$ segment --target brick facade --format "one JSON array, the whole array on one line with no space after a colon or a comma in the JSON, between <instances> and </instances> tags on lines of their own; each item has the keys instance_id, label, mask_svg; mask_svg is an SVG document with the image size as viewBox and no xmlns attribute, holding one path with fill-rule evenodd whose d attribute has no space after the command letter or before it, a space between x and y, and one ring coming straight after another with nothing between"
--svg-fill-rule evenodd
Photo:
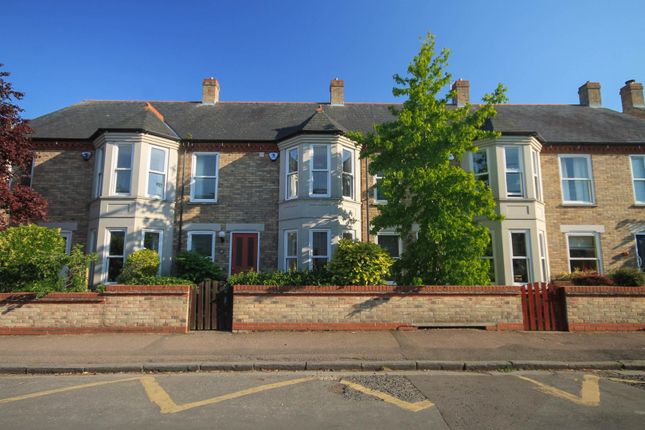
<instances>
[{"instance_id":1,"label":"brick facade","mask_svg":"<svg viewBox=\"0 0 645 430\"><path fill-rule=\"evenodd\" d=\"M86 244L87 240L89 215L89 204L91 200L91 189L94 164L94 160L84 161L79 150L60 149L56 150L38 150L35 158L34 171L32 182L33 189L45 197L49 205L47 222L54 224L59 223L77 223L77 227L72 236L72 243Z\"/></svg>"},{"instance_id":2,"label":"brick facade","mask_svg":"<svg viewBox=\"0 0 645 430\"><path fill-rule=\"evenodd\" d=\"M590 153L592 167L595 196L595 204L588 206L563 206L557 147L553 148L541 154L541 165L543 181L549 257L552 276L569 271L566 237L561 230L561 225L593 225L604 226L605 231L599 235L600 239L602 262L605 272L625 267L636 267L634 231L645 231L645 207L634 206L634 199L629 154L624 152L620 153L612 153L605 149L601 152ZM580 149L575 153L584 154ZM640 151L635 146L633 152Z\"/></svg>"},{"instance_id":3,"label":"brick facade","mask_svg":"<svg viewBox=\"0 0 645 430\"><path fill-rule=\"evenodd\" d=\"M36 299L33 293L0 293L0 334L62 334L110 332L135 332L184 333L188 332L189 286L114 286L107 287L105 293L52 293L41 299Z\"/></svg>"}]
</instances>

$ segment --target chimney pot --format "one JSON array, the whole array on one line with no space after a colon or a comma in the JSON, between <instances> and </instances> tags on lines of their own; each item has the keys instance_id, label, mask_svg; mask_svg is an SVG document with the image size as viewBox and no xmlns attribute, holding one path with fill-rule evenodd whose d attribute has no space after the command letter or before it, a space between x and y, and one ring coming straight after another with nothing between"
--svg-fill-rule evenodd
<instances>
[{"instance_id":1,"label":"chimney pot","mask_svg":"<svg viewBox=\"0 0 645 430\"><path fill-rule=\"evenodd\" d=\"M628 113L636 116L645 118L645 103L643 93L643 84L632 79L625 82L625 86L620 89L620 93L622 105L622 109L624 113Z\"/></svg>"},{"instance_id":2,"label":"chimney pot","mask_svg":"<svg viewBox=\"0 0 645 430\"><path fill-rule=\"evenodd\" d=\"M334 106L344 106L344 81L337 78L330 81L330 104Z\"/></svg>"},{"instance_id":3,"label":"chimney pot","mask_svg":"<svg viewBox=\"0 0 645 430\"><path fill-rule=\"evenodd\" d=\"M469 81L467 80L459 79L452 84L452 89L455 93L453 100L453 104L459 107L464 106L469 103L470 99L469 94Z\"/></svg>"},{"instance_id":4,"label":"chimney pot","mask_svg":"<svg viewBox=\"0 0 645 430\"><path fill-rule=\"evenodd\" d=\"M580 105L584 106L595 107L601 107L602 104L601 99L601 87L600 83L587 81L587 82L578 88L578 93L579 97Z\"/></svg>"},{"instance_id":5,"label":"chimney pot","mask_svg":"<svg viewBox=\"0 0 645 430\"><path fill-rule=\"evenodd\" d=\"M202 104L216 104L219 100L219 96L220 88L218 80L212 77L203 79L202 92Z\"/></svg>"}]
</instances>

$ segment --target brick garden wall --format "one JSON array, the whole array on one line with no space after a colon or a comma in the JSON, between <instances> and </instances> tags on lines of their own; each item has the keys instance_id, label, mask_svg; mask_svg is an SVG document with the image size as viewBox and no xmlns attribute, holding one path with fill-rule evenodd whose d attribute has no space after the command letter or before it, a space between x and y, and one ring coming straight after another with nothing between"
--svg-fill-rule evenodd
<instances>
[{"instance_id":1,"label":"brick garden wall","mask_svg":"<svg viewBox=\"0 0 645 430\"><path fill-rule=\"evenodd\" d=\"M463 287L459 286L430 286L414 288L401 288L393 286L325 287L303 287L281 288L269 286L234 286L233 330L360 330L403 329L418 326L483 326L490 329L523 329L520 287L490 286Z\"/></svg>"},{"instance_id":2,"label":"brick garden wall","mask_svg":"<svg viewBox=\"0 0 645 430\"><path fill-rule=\"evenodd\" d=\"M190 286L115 286L108 286L104 293L52 293L40 299L36 299L33 293L0 293L0 334L60 334L116 332L186 333L188 329L188 315Z\"/></svg>"},{"instance_id":3,"label":"brick garden wall","mask_svg":"<svg viewBox=\"0 0 645 430\"><path fill-rule=\"evenodd\" d=\"M568 322L570 331L607 330L645 330L645 287L609 287L567 286L563 287L566 293L566 305Z\"/></svg>"}]
</instances>

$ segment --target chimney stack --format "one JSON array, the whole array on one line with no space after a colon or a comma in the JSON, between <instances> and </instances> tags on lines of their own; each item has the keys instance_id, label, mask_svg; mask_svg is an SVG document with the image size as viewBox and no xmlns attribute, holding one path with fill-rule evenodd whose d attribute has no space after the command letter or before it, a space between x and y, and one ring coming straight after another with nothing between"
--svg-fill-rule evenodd
<instances>
[{"instance_id":1,"label":"chimney stack","mask_svg":"<svg viewBox=\"0 0 645 430\"><path fill-rule=\"evenodd\" d=\"M333 106L344 106L344 81L336 78L331 80L330 87L330 104Z\"/></svg>"},{"instance_id":2,"label":"chimney stack","mask_svg":"<svg viewBox=\"0 0 645 430\"><path fill-rule=\"evenodd\" d=\"M620 94L622 103L622 112L645 118L645 104L643 92L643 84L639 83L634 80L628 80L620 90Z\"/></svg>"},{"instance_id":3,"label":"chimney stack","mask_svg":"<svg viewBox=\"0 0 645 430\"><path fill-rule=\"evenodd\" d=\"M455 91L455 95L453 99L453 104L459 107L462 107L469 103L470 98L469 97L469 81L467 80L458 79L452 86L452 90Z\"/></svg>"},{"instance_id":4,"label":"chimney stack","mask_svg":"<svg viewBox=\"0 0 645 430\"><path fill-rule=\"evenodd\" d=\"M216 104L219 100L219 96L220 88L218 80L212 77L203 79L202 94L202 104Z\"/></svg>"},{"instance_id":5,"label":"chimney stack","mask_svg":"<svg viewBox=\"0 0 645 430\"><path fill-rule=\"evenodd\" d=\"M580 105L584 106L595 107L601 107L601 87L600 83L587 81L586 83L579 87L578 91L580 103Z\"/></svg>"}]
</instances>

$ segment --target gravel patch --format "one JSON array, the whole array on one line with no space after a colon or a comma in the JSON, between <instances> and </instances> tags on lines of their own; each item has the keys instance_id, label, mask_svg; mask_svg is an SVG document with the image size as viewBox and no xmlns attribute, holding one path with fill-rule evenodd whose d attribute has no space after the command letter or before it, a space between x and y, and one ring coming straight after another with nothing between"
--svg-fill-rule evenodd
<instances>
[{"instance_id":1,"label":"gravel patch","mask_svg":"<svg viewBox=\"0 0 645 430\"><path fill-rule=\"evenodd\" d=\"M426 397L411 383L407 377L391 375L370 375L368 376L352 376L343 379L359 384L365 387L391 395L401 400L409 402L416 402L426 400ZM354 390L347 386L343 385L343 394L346 398L356 400L362 400L373 397Z\"/></svg>"}]
</instances>

